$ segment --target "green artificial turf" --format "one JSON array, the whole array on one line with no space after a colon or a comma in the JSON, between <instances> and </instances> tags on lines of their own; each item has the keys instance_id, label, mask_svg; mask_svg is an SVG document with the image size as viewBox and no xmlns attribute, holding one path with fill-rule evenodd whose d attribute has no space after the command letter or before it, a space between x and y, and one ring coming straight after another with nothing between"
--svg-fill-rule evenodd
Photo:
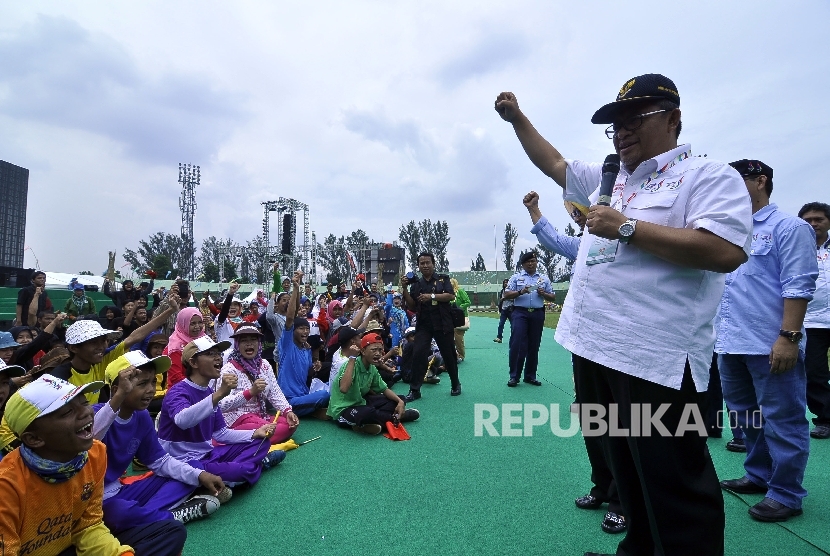
<instances>
[{"instance_id":1,"label":"green artificial turf","mask_svg":"<svg viewBox=\"0 0 830 556\"><path fill-rule=\"evenodd\" d=\"M506 554L582 556L585 551L613 553L621 537L604 534L599 527L605 510L587 511L575 508L574 499L588 492L590 471L581 436L558 438L546 427L535 428L533 437L475 436L474 423L475 404L533 403L561 405L564 420L573 397L570 355L553 341L553 330L544 330L538 375L544 386L507 388L508 324L503 345L492 342L497 324L491 319L473 316L466 337L467 359L460 366L463 395L450 398L448 379L422 388L423 398L411 404L422 412L421 420L406 426L413 439L403 442L361 435L326 422L304 419L295 435L298 442L320 435L321 439L289 452L281 466L266 472L255 487L236 492L233 500L208 519L189 524L185 555L407 555ZM804 485L810 493L804 504L804 515L779 525L754 522L747 514L748 505L760 500L760 496L739 497L726 493L726 555L830 555L830 538L826 516L830 515L830 441L813 441ZM708 441L720 478L742 477L743 455L725 451L726 438ZM407 393L405 383L394 387L399 394Z\"/></svg>"}]
</instances>

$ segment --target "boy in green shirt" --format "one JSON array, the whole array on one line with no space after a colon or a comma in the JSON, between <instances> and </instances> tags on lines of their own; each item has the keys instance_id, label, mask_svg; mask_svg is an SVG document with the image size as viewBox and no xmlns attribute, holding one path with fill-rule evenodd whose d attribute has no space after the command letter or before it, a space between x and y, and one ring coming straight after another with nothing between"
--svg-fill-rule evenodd
<instances>
[{"instance_id":1,"label":"boy in green shirt","mask_svg":"<svg viewBox=\"0 0 830 556\"><path fill-rule=\"evenodd\" d=\"M350 427L357 432L374 435L381 434L382 425L396 417L401 422L416 421L421 414L415 409L406 409L405 404L386 384L380 376L375 366L383 356L384 348L381 337L374 333L364 335L359 347L353 343L343 348L343 355L349 358L340 369L331 385L331 396L327 413L343 428Z\"/></svg>"}]
</instances>

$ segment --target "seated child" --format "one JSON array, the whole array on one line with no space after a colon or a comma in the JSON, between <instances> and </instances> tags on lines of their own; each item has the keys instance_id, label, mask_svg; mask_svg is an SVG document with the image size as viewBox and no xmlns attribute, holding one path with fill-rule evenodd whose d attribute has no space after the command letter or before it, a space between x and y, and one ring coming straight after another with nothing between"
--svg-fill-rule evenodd
<instances>
[{"instance_id":1,"label":"seated child","mask_svg":"<svg viewBox=\"0 0 830 556\"><path fill-rule=\"evenodd\" d=\"M270 440L272 444L277 444L289 439L299 424L299 420L279 387L271 365L262 358L262 335L257 326L249 323L243 323L231 336L235 344L228 361L221 369L221 375L232 375L236 377L236 386L230 395L220 401L219 405L226 422L230 424L230 428L238 430L254 430L273 421L267 410L266 402L270 402L273 407L281 412ZM216 380L213 384L214 390L222 385Z\"/></svg>"},{"instance_id":2,"label":"seated child","mask_svg":"<svg viewBox=\"0 0 830 556\"><path fill-rule=\"evenodd\" d=\"M155 331L149 334L139 345L133 346L132 351L141 351L148 359L153 359L162 355L169 342L168 337L161 332ZM154 417L160 412L163 399L168 387L167 382L167 373L158 373L156 376L156 391L153 400L148 408L150 415Z\"/></svg>"},{"instance_id":3,"label":"seated child","mask_svg":"<svg viewBox=\"0 0 830 556\"><path fill-rule=\"evenodd\" d=\"M193 466L217 475L232 486L243 483L253 484L257 482L264 466L268 468L278 464L285 456L285 452L279 450L269 453L271 443L260 440L270 437L276 427L272 424L266 424L253 431L229 429L217 404L236 388L237 376L230 374L221 376L222 352L230 346L229 342L215 343L206 335L187 344L181 354L187 378L171 387L166 394L159 417L158 434L161 446L172 456ZM210 382L221 377L221 382L215 392L209 386ZM214 440L220 445L213 447Z\"/></svg>"},{"instance_id":4,"label":"seated child","mask_svg":"<svg viewBox=\"0 0 830 556\"><path fill-rule=\"evenodd\" d=\"M107 463L106 446L93 438L93 411L84 395L103 386L102 382L92 382L82 386L76 386L50 375L44 375L11 395L6 405L5 416L12 431L20 437L23 444L0 462L0 535L4 554L111 556L129 554L171 556L181 553L186 539L186 532L181 522L170 520L129 528L114 537L103 522L102 501Z\"/></svg>"},{"instance_id":5,"label":"seated child","mask_svg":"<svg viewBox=\"0 0 830 556\"><path fill-rule=\"evenodd\" d=\"M285 328L279 340L279 365L278 384L293 408L293 412L300 416L308 415L328 405L329 392L325 390L310 391L311 378L320 370L321 362L312 363L312 350L307 341L310 331L310 324L306 318L296 317L299 300L299 273L295 273L293 288L286 317ZM324 415L322 411L318 413Z\"/></svg>"},{"instance_id":6,"label":"seated child","mask_svg":"<svg viewBox=\"0 0 830 556\"><path fill-rule=\"evenodd\" d=\"M184 523L206 517L220 506L219 498L211 495L190 496L200 485L217 496L221 491L226 501L230 492L217 476L172 458L160 446L152 418L147 410L155 392L156 374L166 372L170 366L170 359L164 355L150 360L141 351L131 351L115 360L106 368L106 381L111 387L110 402L95 405L94 437L106 444L107 460L103 500L104 522L115 536L129 528L174 519ZM119 481L136 455L154 473L150 476L125 485Z\"/></svg>"},{"instance_id":7,"label":"seated child","mask_svg":"<svg viewBox=\"0 0 830 556\"><path fill-rule=\"evenodd\" d=\"M347 362L342 366L331 386L331 396L328 413L341 427L350 427L357 432L375 435L382 431L382 425L392 420L395 415L400 422L416 421L421 414L415 409L406 409L405 404L382 380L375 366L382 356L384 348L382 339L375 332L363 336L359 347L350 341L342 351L348 358Z\"/></svg>"}]
</instances>

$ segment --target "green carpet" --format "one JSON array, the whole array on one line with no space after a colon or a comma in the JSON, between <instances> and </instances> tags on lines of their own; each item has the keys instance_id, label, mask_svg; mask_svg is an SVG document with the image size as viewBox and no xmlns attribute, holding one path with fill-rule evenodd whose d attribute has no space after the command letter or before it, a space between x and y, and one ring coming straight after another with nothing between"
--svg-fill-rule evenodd
<instances>
[{"instance_id":1,"label":"green carpet","mask_svg":"<svg viewBox=\"0 0 830 556\"><path fill-rule=\"evenodd\" d=\"M582 555L586 550L613 553L621 537L604 534L599 527L605 510L587 511L576 509L573 499L588 492L590 470L581 437L559 438L546 426L536 427L534 437L474 436L474 405L513 403L561 404L564 428L568 423L567 407L573 400L570 355L553 341L553 331L545 329L539 374L544 386L507 389L507 335L503 344L492 343L497 322L489 318L471 317L472 329L466 334L467 360L460 365L463 395L452 399L448 383L423 387L423 398L412 405L423 413L420 421L406 425L413 439L404 443L360 435L326 422L304 419L294 437L297 442L321 435L321 439L289 452L282 465L265 473L257 486L236 493L233 500L208 519L190 524L185 555L229 554L264 555L284 554L301 555L475 554ZM830 466L830 440L814 441L804 484L811 495L805 500L803 515L781 525L754 522L746 509L762 497L724 495L726 511L726 554L738 556L771 554L808 555L830 554L826 516L830 514L830 489L827 470ZM720 478L742 477L743 455L725 451L725 439L711 439L710 447ZM394 387L400 395L407 391L405 383Z\"/></svg>"}]
</instances>

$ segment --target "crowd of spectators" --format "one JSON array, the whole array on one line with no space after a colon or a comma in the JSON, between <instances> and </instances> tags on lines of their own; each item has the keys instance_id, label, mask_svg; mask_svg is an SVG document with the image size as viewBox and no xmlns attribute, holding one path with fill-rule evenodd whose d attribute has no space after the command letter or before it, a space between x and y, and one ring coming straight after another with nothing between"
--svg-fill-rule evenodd
<instances>
[{"instance_id":1,"label":"crowd of spectators","mask_svg":"<svg viewBox=\"0 0 830 556\"><path fill-rule=\"evenodd\" d=\"M284 281L276 269L270 295L260 290L252 302L242 302L236 282L220 293L203 292L198 300L186 280L177 280L168 292L149 283L122 282L120 289L107 279L102 290L113 302L100 308L77 280L68 286L72 294L60 311L53 307L45 287L45 274L38 270L19 294L15 326L0 333L0 494L0 537L10 553L99 554L180 554L187 535L183 524L212 514L231 498L234 486L255 485L263 471L278 465L285 456L285 445L306 417L333 421L333 426L375 436L388 426L417 420L420 414L389 388L397 382L417 379L412 362L417 315L390 286L367 284L361 273L350 286L329 284L319 295L299 271ZM421 371L427 383L437 384L447 366L433 340L428 363ZM43 535L33 519L66 524L58 531ZM463 332L457 335L456 364L464 359ZM460 307L466 311L470 300L458 290ZM51 502L37 506L33 494Z\"/></svg>"}]
</instances>

